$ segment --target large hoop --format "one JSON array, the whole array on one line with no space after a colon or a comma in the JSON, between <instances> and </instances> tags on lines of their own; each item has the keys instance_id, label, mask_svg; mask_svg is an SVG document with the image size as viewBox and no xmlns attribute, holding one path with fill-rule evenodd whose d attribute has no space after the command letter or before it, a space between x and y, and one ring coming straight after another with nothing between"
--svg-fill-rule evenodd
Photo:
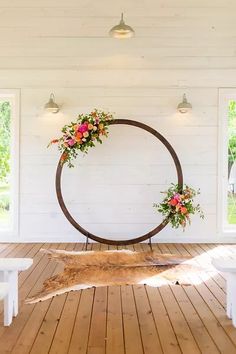
<instances>
[{"instance_id":1,"label":"large hoop","mask_svg":"<svg viewBox=\"0 0 236 354\"><path fill-rule=\"evenodd\" d=\"M158 233L168 224L168 220L164 219L161 223L152 230L147 233L140 236L132 239L122 240L113 240L100 237L93 234L86 230L79 224L76 221L69 212L64 202L61 189L61 175L63 166L59 160L57 168L56 175L56 192L58 201L63 213L69 222L81 233L88 238L101 243L113 245L127 245L141 242L151 238ZM180 190L183 188L183 175L181 165L177 155L173 148L167 140L158 132L149 126L143 123L137 121L125 119L114 119L109 125L117 125L121 124L133 126L140 128L150 133L155 136L158 140L162 142L169 152L173 159L176 168L178 183Z\"/></svg>"}]
</instances>

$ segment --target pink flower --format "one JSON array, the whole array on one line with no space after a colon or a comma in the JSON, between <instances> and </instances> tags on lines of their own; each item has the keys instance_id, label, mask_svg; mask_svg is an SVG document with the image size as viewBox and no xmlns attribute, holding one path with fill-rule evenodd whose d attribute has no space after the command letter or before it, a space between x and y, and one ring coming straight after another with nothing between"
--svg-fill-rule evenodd
<instances>
[{"instance_id":1,"label":"pink flower","mask_svg":"<svg viewBox=\"0 0 236 354\"><path fill-rule=\"evenodd\" d=\"M177 193L174 195L174 199L178 201L182 200L181 199L180 195L181 194Z\"/></svg>"},{"instance_id":2,"label":"pink flower","mask_svg":"<svg viewBox=\"0 0 236 354\"><path fill-rule=\"evenodd\" d=\"M72 147L75 143L76 142L75 139L71 139L69 140L68 141L68 145Z\"/></svg>"},{"instance_id":3,"label":"pink flower","mask_svg":"<svg viewBox=\"0 0 236 354\"><path fill-rule=\"evenodd\" d=\"M78 129L79 132L83 133L87 131L88 131L88 124L86 123L84 123L80 125Z\"/></svg>"}]
</instances>

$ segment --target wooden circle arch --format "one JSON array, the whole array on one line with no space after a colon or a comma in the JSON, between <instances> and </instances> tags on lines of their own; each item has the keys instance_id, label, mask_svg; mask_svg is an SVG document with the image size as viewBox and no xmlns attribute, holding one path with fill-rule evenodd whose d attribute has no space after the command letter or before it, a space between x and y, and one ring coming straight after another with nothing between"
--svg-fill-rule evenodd
<instances>
[{"instance_id":1,"label":"wooden circle arch","mask_svg":"<svg viewBox=\"0 0 236 354\"><path fill-rule=\"evenodd\" d=\"M63 213L69 222L81 233L88 238L101 243L113 245L127 245L141 242L151 238L162 230L168 223L167 218L163 220L160 224L153 229L147 233L140 236L132 239L120 240L112 240L107 238L103 238L93 234L86 230L81 225L77 223L68 210L66 206L62 195L61 186L61 178L63 165L59 162L57 167L56 176L56 192L58 201ZM142 129L150 133L155 136L158 140L162 142L169 152L173 159L176 168L178 183L180 190L183 188L183 175L181 165L177 155L173 148L167 140L158 132L149 126L143 123L137 121L125 119L114 119L109 125L125 125L134 126Z\"/></svg>"}]
</instances>

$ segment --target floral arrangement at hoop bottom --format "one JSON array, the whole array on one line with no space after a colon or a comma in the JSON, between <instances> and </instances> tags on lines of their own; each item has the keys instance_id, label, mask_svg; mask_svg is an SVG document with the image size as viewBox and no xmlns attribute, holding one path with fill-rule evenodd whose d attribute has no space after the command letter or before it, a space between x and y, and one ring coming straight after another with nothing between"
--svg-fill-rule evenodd
<instances>
[{"instance_id":1,"label":"floral arrangement at hoop bottom","mask_svg":"<svg viewBox=\"0 0 236 354\"><path fill-rule=\"evenodd\" d=\"M96 141L102 143L101 137L103 136L107 137L108 133L108 126L110 122L114 119L112 114L101 111L96 109L88 114L79 114L77 120L69 124L64 126L61 130L63 134L59 139L54 139L50 142L48 146L54 144L58 144L58 148L62 155L60 160L61 164L67 163L69 167L73 167L72 160L76 158L79 152L80 151L86 153L88 152L89 148L94 147Z\"/></svg>"},{"instance_id":2,"label":"floral arrangement at hoop bottom","mask_svg":"<svg viewBox=\"0 0 236 354\"><path fill-rule=\"evenodd\" d=\"M154 204L154 206L157 210L159 212L168 220L173 228L177 228L181 227L185 229L186 225L191 223L190 216L191 215L198 213L202 219L204 215L201 208L199 204L195 205L193 199L200 193L200 189L196 191L185 184L181 192L178 184L171 184L171 187L165 192L166 196L162 202L158 204Z\"/></svg>"}]
</instances>

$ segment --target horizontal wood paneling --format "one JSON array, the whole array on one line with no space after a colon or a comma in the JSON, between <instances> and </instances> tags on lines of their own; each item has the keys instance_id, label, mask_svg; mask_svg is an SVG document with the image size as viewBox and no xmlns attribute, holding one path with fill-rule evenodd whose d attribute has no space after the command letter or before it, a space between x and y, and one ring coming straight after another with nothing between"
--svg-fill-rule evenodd
<instances>
[{"instance_id":1,"label":"horizontal wood paneling","mask_svg":"<svg viewBox=\"0 0 236 354\"><path fill-rule=\"evenodd\" d=\"M207 216L204 222L194 218L190 232L174 231L169 227L160 234L156 239L204 239L216 235L216 200L217 178L216 164L217 160L217 88L187 88L186 92L194 107L193 113L185 116L176 113L176 106L183 92L182 88L157 88L149 87L125 88L113 87L109 89L104 86L101 88L94 87L54 89L58 102L62 103L62 112L55 116L44 114L42 108L48 90L43 87L34 89L22 88L21 181L21 233L25 238L57 240L65 238L70 241L81 239L78 234L66 221L57 203L54 187L55 169L59 156L55 146L47 151L46 146L51 137L56 137L62 124L68 122L79 112L87 111L95 107L104 107L114 112L117 116L140 120L154 127L166 137L174 147L183 165L185 181L197 188L201 188L202 193L199 199ZM152 207L153 202L162 200L160 192L166 189L168 184L176 180L176 173L171 159L166 151L154 137L136 128L113 126L110 130L110 138L87 155L79 158L75 169L71 170L65 168L63 172L63 191L66 202L72 214L81 224L92 232L105 236L123 238L141 234L153 228L161 219L154 211Z\"/></svg>"},{"instance_id":2,"label":"horizontal wood paneling","mask_svg":"<svg viewBox=\"0 0 236 354\"><path fill-rule=\"evenodd\" d=\"M78 56L68 57L66 56L62 57L46 56L42 57L32 56L29 57L23 56L6 57L0 56L0 67L3 69L46 69L50 68L55 69L66 70L65 68L70 70L87 69L93 70L116 69L166 69L170 68L175 69L227 69L229 68L236 69L236 56L230 56L215 57L205 56L198 57L190 56L183 56L179 57L175 56L159 56L153 52L152 54L140 55L120 55L104 57L100 56L91 57L85 56L82 57Z\"/></svg>"},{"instance_id":3,"label":"horizontal wood paneling","mask_svg":"<svg viewBox=\"0 0 236 354\"><path fill-rule=\"evenodd\" d=\"M152 0L145 2L141 0L112 1L42 0L34 2L27 0L0 0L0 88L21 88L20 213L20 236L22 240L47 240L65 239L76 240L80 237L63 216L57 204L54 185L55 170L59 156L56 148L46 149L49 140L58 136L61 126L70 121L79 113L88 111L96 107L113 112L117 118L135 119L151 126L164 135L174 147L182 163L185 181L196 188L200 187L202 192L199 198L206 215L204 222L194 217L192 226L183 235L181 230L174 231L168 227L157 238L161 240L216 240L217 159L218 109L218 87L236 87L236 51L235 40L236 34L235 13L236 5L234 0L177 0ZM153 227L158 217L153 213L152 202L160 200L160 191L176 178L171 159L162 147L148 134L133 128L112 126L109 140L90 152L88 156L78 159L79 167L72 171L64 171L64 190L70 208L91 231L111 234L115 237L141 233ZM108 37L107 31L118 22L121 11L125 12L126 22L136 29L136 37L128 41L117 41ZM51 92L55 93L57 102L61 105L61 111L56 115L45 114L42 109ZM175 111L184 91L193 106L192 114L181 115Z\"/></svg>"},{"instance_id":4,"label":"horizontal wood paneling","mask_svg":"<svg viewBox=\"0 0 236 354\"><path fill-rule=\"evenodd\" d=\"M183 91L186 88L207 88L230 87L235 87L235 82L236 70L232 69L224 70L201 70L203 69L195 70L170 70L113 70L69 70L65 71L57 70L1 70L0 74L2 86L8 88L40 88L45 87L47 92L58 87L63 88L94 87L117 87L121 89L122 87L141 88L163 89L163 87L172 88L182 88ZM172 113L173 115L176 106L172 106ZM82 107L82 101L79 106Z\"/></svg>"}]
</instances>

